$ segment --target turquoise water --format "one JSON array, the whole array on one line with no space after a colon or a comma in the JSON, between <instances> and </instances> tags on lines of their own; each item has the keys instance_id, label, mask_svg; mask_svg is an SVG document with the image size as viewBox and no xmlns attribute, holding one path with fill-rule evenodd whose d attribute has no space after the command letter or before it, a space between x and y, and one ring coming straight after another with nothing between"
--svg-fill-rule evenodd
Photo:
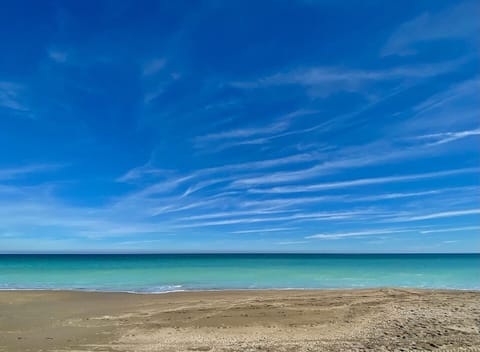
<instances>
[{"instance_id":1,"label":"turquoise water","mask_svg":"<svg viewBox=\"0 0 480 352\"><path fill-rule=\"evenodd\" d=\"M63 289L113 291L158 292L190 290L229 289L308 288L344 288L395 287L480 289L480 254L199 254L195 255L179 254L170 255L0 255L0 289Z\"/></svg>"}]
</instances>

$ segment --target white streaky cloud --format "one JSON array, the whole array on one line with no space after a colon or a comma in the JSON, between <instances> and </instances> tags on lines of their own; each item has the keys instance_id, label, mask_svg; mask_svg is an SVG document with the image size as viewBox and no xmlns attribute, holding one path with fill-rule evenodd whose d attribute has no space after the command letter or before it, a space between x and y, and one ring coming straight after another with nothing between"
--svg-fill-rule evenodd
<instances>
[{"instance_id":1,"label":"white streaky cloud","mask_svg":"<svg viewBox=\"0 0 480 352\"><path fill-rule=\"evenodd\" d=\"M315 87L320 95L327 95L334 91L361 91L365 84L373 82L410 79L418 79L430 77L446 73L455 70L467 60L463 58L456 60L433 64L395 67L383 70L372 70L350 69L334 67L324 67L302 68L274 74L255 81L245 82L236 82L230 83L235 87L247 89L270 86L289 85L299 85L307 87Z\"/></svg>"},{"instance_id":2,"label":"white streaky cloud","mask_svg":"<svg viewBox=\"0 0 480 352\"><path fill-rule=\"evenodd\" d=\"M94 228L87 230L81 230L77 231L77 235L81 236L81 237L93 239L122 236L129 236L133 234L138 235L143 234L160 235L171 234L170 232L166 231L161 225L157 224L145 225L147 224L128 224L114 223L104 222L106 223L98 224L98 228Z\"/></svg>"},{"instance_id":3,"label":"white streaky cloud","mask_svg":"<svg viewBox=\"0 0 480 352\"><path fill-rule=\"evenodd\" d=\"M117 219L115 220L107 218L105 212L100 209L89 209L68 207L67 205L58 203L53 199L47 199L43 201L40 199L34 201L26 200L19 200L4 202L0 202L0 217L2 225L20 234L24 232L31 233L32 229L39 234L46 231L50 233L74 234L81 237L90 237L94 234L99 237L106 237L110 235L114 235L134 233L151 232L161 232L158 226L152 225L130 223Z\"/></svg>"},{"instance_id":4,"label":"white streaky cloud","mask_svg":"<svg viewBox=\"0 0 480 352\"><path fill-rule=\"evenodd\" d=\"M179 228L187 228L198 227L217 226L239 224L245 224L265 222L290 221L301 220L317 221L340 220L354 218L367 215L371 217L373 216L373 212L361 211L347 211L345 212L329 212L307 213L300 213L284 216L255 218L251 217L245 218L222 220L216 221L200 222L187 224L183 223L174 227ZM179 219L184 221L189 219Z\"/></svg>"},{"instance_id":5,"label":"white streaky cloud","mask_svg":"<svg viewBox=\"0 0 480 352\"><path fill-rule=\"evenodd\" d=\"M1 196L12 195L16 195L21 194L23 193L21 189L19 187L11 186L4 185L0 184L0 194Z\"/></svg>"},{"instance_id":6,"label":"white streaky cloud","mask_svg":"<svg viewBox=\"0 0 480 352\"><path fill-rule=\"evenodd\" d=\"M10 180L18 178L30 174L47 172L56 170L61 167L60 165L50 164L34 164L13 168L0 169L0 180Z\"/></svg>"},{"instance_id":7,"label":"white streaky cloud","mask_svg":"<svg viewBox=\"0 0 480 352\"><path fill-rule=\"evenodd\" d=\"M459 187L457 191L450 191L437 197L424 197L408 203L409 209L414 209L421 210L416 213L412 211L411 213L407 211L405 214L400 214L397 216L401 216L421 215L430 212L461 209L475 208L478 203L479 205L480 189L478 187L467 187L463 188Z\"/></svg>"},{"instance_id":8,"label":"white streaky cloud","mask_svg":"<svg viewBox=\"0 0 480 352\"><path fill-rule=\"evenodd\" d=\"M216 202L216 198L211 200L193 202L183 205L170 204L170 205L155 207L154 208L150 210L150 216L155 216L167 214L174 212L179 212L193 209L206 206Z\"/></svg>"},{"instance_id":9,"label":"white streaky cloud","mask_svg":"<svg viewBox=\"0 0 480 352\"><path fill-rule=\"evenodd\" d=\"M173 174L171 170L159 169L152 167L150 162L143 166L132 169L116 179L119 182L135 182L157 177L167 177L165 180L156 182L132 193L122 197L117 202L116 208L128 204L141 204L145 209L145 203L153 197L178 190L180 186L186 186L176 201L181 201L182 198L187 199L192 196L197 192L210 186L224 182L231 181L238 177L235 171L248 172L252 172L260 170L298 163L306 163L321 159L324 156L319 152L306 153L289 155L284 157L233 164L200 169L184 176L168 177ZM171 211L179 206L163 205L157 205L149 212L154 216ZM185 210L190 207L187 205L182 205L180 210ZM239 192L232 190L226 193L235 194ZM221 175L226 173L226 177Z\"/></svg>"},{"instance_id":10,"label":"white streaky cloud","mask_svg":"<svg viewBox=\"0 0 480 352\"><path fill-rule=\"evenodd\" d=\"M134 197L139 196L145 197L163 193L171 191L175 189L180 185L192 179L193 176L190 175L186 176L173 179L169 179L165 181L156 183L145 188L138 192L133 195Z\"/></svg>"},{"instance_id":11,"label":"white streaky cloud","mask_svg":"<svg viewBox=\"0 0 480 352\"><path fill-rule=\"evenodd\" d=\"M329 156L329 160L324 161L316 165L303 169L291 171L278 171L256 176L247 176L243 178L235 180L230 186L232 188L238 188L283 183L292 182L312 178L346 169L402 160L422 157L423 156L431 156L433 152L441 152L441 149L436 150L432 150L432 144L429 143L403 148L392 149L392 146L379 142L373 143L345 150L341 150Z\"/></svg>"},{"instance_id":12,"label":"white streaky cloud","mask_svg":"<svg viewBox=\"0 0 480 352\"><path fill-rule=\"evenodd\" d=\"M171 193L150 194L144 195L139 192L118 198L111 206L111 210L138 214L142 214L145 218L156 217L159 218L151 221L164 221L176 217L199 213L194 209L200 209L202 213L228 209L232 209L237 205L236 197L240 197L237 192L224 192L216 193L204 197L202 196L183 197L174 190L172 195ZM173 213L183 213L183 215L173 215Z\"/></svg>"},{"instance_id":13,"label":"white streaky cloud","mask_svg":"<svg viewBox=\"0 0 480 352\"><path fill-rule=\"evenodd\" d=\"M368 103L356 110L343 114L331 117L316 125L302 129L292 130L269 138L280 138L284 136L309 133L311 132L324 133L330 132L339 127L345 127L353 124L355 120L354 118L362 114L376 106L410 89L414 84L413 82L404 82L388 92L382 92L374 98L368 96ZM331 88L334 92L336 88L330 86L326 87L321 86L320 88L310 89L310 94L316 90L319 90L320 95L325 95L321 90L329 91ZM317 92L313 95L317 94Z\"/></svg>"},{"instance_id":14,"label":"white streaky cloud","mask_svg":"<svg viewBox=\"0 0 480 352\"><path fill-rule=\"evenodd\" d=\"M165 84L160 84L156 86L151 89L146 91L143 98L143 102L146 106L147 105L153 101L158 97L165 92L165 88L166 84L164 83Z\"/></svg>"},{"instance_id":15,"label":"white streaky cloud","mask_svg":"<svg viewBox=\"0 0 480 352\"><path fill-rule=\"evenodd\" d=\"M471 130L451 132L447 132L431 134L419 136L415 137L418 139L434 140L428 143L431 145L438 145L447 143L468 137L480 135L480 128L476 128L478 129Z\"/></svg>"},{"instance_id":16,"label":"white streaky cloud","mask_svg":"<svg viewBox=\"0 0 480 352\"><path fill-rule=\"evenodd\" d=\"M307 153L295 154L283 157L273 159L261 160L223 166L210 170L223 171L230 171L247 169L250 170L255 170L268 168L299 163L306 163L316 161L325 157L325 156L322 152L326 149L320 148L313 152Z\"/></svg>"},{"instance_id":17,"label":"white streaky cloud","mask_svg":"<svg viewBox=\"0 0 480 352\"><path fill-rule=\"evenodd\" d=\"M284 132L286 133L277 134L269 136L259 137L247 139L232 139L216 144L210 148L205 149L202 151L209 153L218 153L225 150L232 148L244 146L261 146L269 144L272 140L288 133L289 132Z\"/></svg>"},{"instance_id":18,"label":"white streaky cloud","mask_svg":"<svg viewBox=\"0 0 480 352\"><path fill-rule=\"evenodd\" d=\"M467 231L479 231L480 233L480 226L468 226L464 227L448 228L447 228L428 230L424 230L420 231L421 234L438 233L458 232Z\"/></svg>"},{"instance_id":19,"label":"white streaky cloud","mask_svg":"<svg viewBox=\"0 0 480 352\"><path fill-rule=\"evenodd\" d=\"M395 96L407 90L411 87L411 84L402 84L402 85L394 89L387 94L383 94L370 101L362 107L356 110L343 114L331 117L313 126L300 129L290 129L289 131L268 137L269 140L281 138L287 136L310 133L310 132L325 133L331 131L340 126L344 127L352 123L355 117L361 114Z\"/></svg>"},{"instance_id":20,"label":"white streaky cloud","mask_svg":"<svg viewBox=\"0 0 480 352\"><path fill-rule=\"evenodd\" d=\"M162 179L171 178L175 176L175 171L171 169L163 168L155 166L156 149L153 149L147 162L142 165L134 167L126 171L126 172L115 179L116 182L129 183L134 183L138 181L144 181L145 178L155 179L156 178Z\"/></svg>"},{"instance_id":21,"label":"white streaky cloud","mask_svg":"<svg viewBox=\"0 0 480 352\"><path fill-rule=\"evenodd\" d=\"M350 168L372 164L385 159L383 156L367 156L365 157L361 157L341 160L333 161L327 161L315 166L305 169L293 171L282 171L254 177L248 177L234 181L231 185L234 188L239 186L242 187L246 186L270 184L290 182L312 178L341 169Z\"/></svg>"},{"instance_id":22,"label":"white streaky cloud","mask_svg":"<svg viewBox=\"0 0 480 352\"><path fill-rule=\"evenodd\" d=\"M426 195L430 195L442 193L447 191L449 189L443 189L441 190L435 190L415 192L390 193L386 194L379 194L370 196L358 197L354 197L349 200L353 201L375 201L382 200L397 199L404 198L417 197Z\"/></svg>"},{"instance_id":23,"label":"white streaky cloud","mask_svg":"<svg viewBox=\"0 0 480 352\"><path fill-rule=\"evenodd\" d=\"M188 188L181 196L181 198L187 197L196 192L214 185L229 181L233 178L231 177L224 177L222 178L218 178L209 180L201 181L193 185L188 187Z\"/></svg>"},{"instance_id":24,"label":"white streaky cloud","mask_svg":"<svg viewBox=\"0 0 480 352\"><path fill-rule=\"evenodd\" d=\"M0 81L0 108L3 108L11 110L15 112L20 113L24 116L29 117L33 117L28 113L30 113L30 109L27 105L25 97L25 87L20 84L12 82Z\"/></svg>"},{"instance_id":25,"label":"white streaky cloud","mask_svg":"<svg viewBox=\"0 0 480 352\"><path fill-rule=\"evenodd\" d=\"M474 187L453 187L434 190L411 192L391 193L371 195L372 196L355 196L347 194L341 195L310 196L302 197L256 200L248 200L240 203L240 207L262 207L266 209L275 209L288 207L294 205L298 205L314 203L339 203L372 202L384 200L419 197L427 195L434 195L456 191L473 191L477 189Z\"/></svg>"},{"instance_id":26,"label":"white streaky cloud","mask_svg":"<svg viewBox=\"0 0 480 352\"><path fill-rule=\"evenodd\" d=\"M201 136L195 138L196 142L206 142L222 140L226 139L239 138L243 138L260 135L267 135L283 131L287 129L289 125L289 121L278 121L266 126L234 129L227 131L209 134Z\"/></svg>"},{"instance_id":27,"label":"white streaky cloud","mask_svg":"<svg viewBox=\"0 0 480 352\"><path fill-rule=\"evenodd\" d=\"M157 73L162 70L165 66L167 61L163 58L158 58L147 62L143 65L142 70L142 74L144 77L153 75Z\"/></svg>"},{"instance_id":28,"label":"white streaky cloud","mask_svg":"<svg viewBox=\"0 0 480 352\"><path fill-rule=\"evenodd\" d=\"M432 178L449 176L470 173L479 172L480 168L463 168L465 169L460 169L441 171L422 173L424 174L415 174L399 176L393 176L369 178L365 178L354 180L342 181L316 184L312 185L292 186L284 186L269 188L255 189L249 190L249 192L256 193L288 193L311 192L321 191L325 190L343 188L362 186L377 184L410 181Z\"/></svg>"},{"instance_id":29,"label":"white streaky cloud","mask_svg":"<svg viewBox=\"0 0 480 352\"><path fill-rule=\"evenodd\" d=\"M243 234L258 233L277 232L291 231L297 229L299 229L295 227L282 227L278 228L269 228L259 229L243 230L233 231L229 233L236 234Z\"/></svg>"},{"instance_id":30,"label":"white streaky cloud","mask_svg":"<svg viewBox=\"0 0 480 352\"><path fill-rule=\"evenodd\" d=\"M256 193L272 193L276 194L287 193L313 192L325 190L363 186L375 184L379 184L399 182L417 180L433 178L449 176L461 174L479 172L480 168L465 168L459 169L425 173L421 174L414 174L398 176L392 176L373 178L368 178L353 180L324 183L310 185L294 186L282 186L270 188L254 189L249 190L249 192Z\"/></svg>"},{"instance_id":31,"label":"white streaky cloud","mask_svg":"<svg viewBox=\"0 0 480 352\"><path fill-rule=\"evenodd\" d=\"M316 151L307 153L294 154L282 157L260 160L250 161L234 164L228 164L220 166L216 166L197 170L188 175L194 178L198 178L208 176L217 173L248 170L246 171L252 171L299 163L306 163L320 160L326 156L322 152L326 149L320 148ZM117 182L129 182L139 180L147 176L162 177L172 175L172 170L156 168L151 165L151 160L148 163L142 166L131 169L121 176L117 178Z\"/></svg>"},{"instance_id":32,"label":"white streaky cloud","mask_svg":"<svg viewBox=\"0 0 480 352\"><path fill-rule=\"evenodd\" d=\"M457 217L471 215L475 215L480 214L480 209L467 209L463 210L458 210L441 212L428 214L425 215L401 217L392 219L386 221L399 222L404 222L417 221L435 219L444 218Z\"/></svg>"},{"instance_id":33,"label":"white streaky cloud","mask_svg":"<svg viewBox=\"0 0 480 352\"><path fill-rule=\"evenodd\" d=\"M51 60L55 61L57 63L62 64L67 62L68 58L68 53L65 51L60 50L56 49L52 49L48 51L48 56L49 56Z\"/></svg>"},{"instance_id":34,"label":"white streaky cloud","mask_svg":"<svg viewBox=\"0 0 480 352\"><path fill-rule=\"evenodd\" d=\"M232 144L262 144L275 136L287 130L290 126L292 120L301 116L316 114L319 111L313 110L299 109L301 110L293 111L278 118L273 122L264 126L259 126L245 127L219 132L209 134L201 136L197 136L194 140L198 147L205 143L226 140L229 142L222 145L217 149L221 150L227 148ZM233 139L235 141L229 141ZM288 131L284 133L289 133Z\"/></svg>"},{"instance_id":35,"label":"white streaky cloud","mask_svg":"<svg viewBox=\"0 0 480 352\"><path fill-rule=\"evenodd\" d=\"M387 94L381 96L368 103L361 108L351 112L332 117L318 124L312 126L299 129L294 129L290 128L286 131L259 138L256 138L244 140L230 140L218 145L212 150L216 152L229 148L237 146L253 144L266 144L272 141L272 140L294 135L310 133L310 132L325 133L341 126L345 127L348 123L352 123L353 118L379 104L405 91L410 88L412 84L403 84ZM309 114L318 113L318 111L307 111L302 114Z\"/></svg>"},{"instance_id":36,"label":"white streaky cloud","mask_svg":"<svg viewBox=\"0 0 480 352\"><path fill-rule=\"evenodd\" d=\"M435 94L413 108L413 110L416 114L415 118L436 109L443 108L447 104L466 96L472 96L472 98L476 99L477 94L480 89L480 80L478 77L473 79L468 80L455 84L444 91L439 93Z\"/></svg>"},{"instance_id":37,"label":"white streaky cloud","mask_svg":"<svg viewBox=\"0 0 480 352\"><path fill-rule=\"evenodd\" d=\"M167 205L157 206L153 207L150 211L148 215L151 216L156 216L163 215L175 212L182 212L188 210L199 208L207 209L208 208L212 208L212 206L224 206L228 201L230 196L238 196L238 192L221 192L207 198L203 198L203 200L195 201L188 201L182 196L170 199L163 199Z\"/></svg>"},{"instance_id":38,"label":"white streaky cloud","mask_svg":"<svg viewBox=\"0 0 480 352\"><path fill-rule=\"evenodd\" d=\"M345 124L355 116L388 99L406 90L411 87L412 83L404 83L388 94L377 98L370 102L360 109L340 116L336 116L321 123L313 126L301 129L293 129L266 136L243 140L231 139L217 146L213 151L218 151L233 147L242 145L265 144L272 141L272 140L292 135L301 134L317 131L326 132L337 126ZM413 77L422 78L422 75L433 75L442 73L456 68L468 60L469 57L442 64L435 68L438 70L430 71L424 67L420 67L416 69L410 69L405 68L393 69L389 74L385 74L385 78L401 77L404 72L407 77ZM375 74L365 74L364 77L379 78L383 75L379 73ZM318 113L317 111L306 111L301 114L307 114ZM469 89L473 82L467 83L465 89ZM457 90L462 90L461 84L459 87L453 87ZM340 76L345 78L349 74L345 74ZM358 75L359 79L363 75ZM330 85L328 89L332 87ZM475 112L479 110L477 108Z\"/></svg>"},{"instance_id":39,"label":"white streaky cloud","mask_svg":"<svg viewBox=\"0 0 480 352\"><path fill-rule=\"evenodd\" d=\"M33 191L31 192L22 192L13 198L0 197L0 222L4 228L13 233L18 234L17 238L22 238L33 233L37 236L72 236L78 238L87 238L94 239L112 237L128 236L147 233L157 235L169 234L167 224L159 222L149 222L144 217L126 209L118 209L107 206L103 207L89 207L73 206L63 202L50 192Z\"/></svg>"},{"instance_id":40,"label":"white streaky cloud","mask_svg":"<svg viewBox=\"0 0 480 352\"><path fill-rule=\"evenodd\" d=\"M290 245L305 244L310 242L308 241L280 241L282 242L277 242L274 244L281 245Z\"/></svg>"},{"instance_id":41,"label":"white streaky cloud","mask_svg":"<svg viewBox=\"0 0 480 352\"><path fill-rule=\"evenodd\" d=\"M162 197L173 192L177 191L180 186L193 178L191 175L190 176L168 179L164 181L157 182L153 184L123 196L115 200L112 206L112 209L129 209L132 211L138 209L142 209L151 216L153 211L150 207L152 202L155 202L155 208L159 208L158 197Z\"/></svg>"},{"instance_id":42,"label":"white streaky cloud","mask_svg":"<svg viewBox=\"0 0 480 352\"><path fill-rule=\"evenodd\" d=\"M415 45L419 43L437 40L448 39L459 39L474 40L477 34L480 30L480 22L477 15L480 11L480 7L476 1L466 1L436 13L425 13L401 25L390 37L381 52L382 56L395 55L412 55L416 53Z\"/></svg>"},{"instance_id":43,"label":"white streaky cloud","mask_svg":"<svg viewBox=\"0 0 480 352\"><path fill-rule=\"evenodd\" d=\"M326 132L337 126L341 125L351 118L366 110L376 104L369 104L362 109L350 113L335 117L316 125L300 129L293 129L291 128L285 131L275 134L254 138L241 140L229 140L218 145L210 151L218 152L230 148L245 145L260 145L269 143L273 140L279 139L293 135L304 134L315 131L320 132ZM321 148L317 148L317 151L325 151L330 150L334 147L328 146L324 146Z\"/></svg>"},{"instance_id":44,"label":"white streaky cloud","mask_svg":"<svg viewBox=\"0 0 480 352\"><path fill-rule=\"evenodd\" d=\"M206 214L198 215L194 215L182 218L182 220L201 220L206 219L225 218L229 218L241 216L271 214L276 214L289 213L297 211L293 209L287 210L276 210L254 209L251 210L236 210L225 212L214 212Z\"/></svg>"},{"instance_id":45,"label":"white streaky cloud","mask_svg":"<svg viewBox=\"0 0 480 352\"><path fill-rule=\"evenodd\" d=\"M412 116L406 116L404 120L400 121L396 127L395 131L405 136L429 135L434 133L454 131L468 131L478 128L479 122L480 101L478 98L478 91L480 91L480 79L477 75L475 78L459 82L451 85L445 89L432 95L412 108Z\"/></svg>"},{"instance_id":46,"label":"white streaky cloud","mask_svg":"<svg viewBox=\"0 0 480 352\"><path fill-rule=\"evenodd\" d=\"M352 237L380 235L399 233L403 233L414 232L414 230L408 229L375 229L371 230L366 230L353 232L333 233L324 233L307 236L304 238L309 239L329 239L327 240L346 238Z\"/></svg>"},{"instance_id":47,"label":"white streaky cloud","mask_svg":"<svg viewBox=\"0 0 480 352\"><path fill-rule=\"evenodd\" d=\"M125 241L117 242L116 241L115 246L121 246L119 247L126 246L131 246L148 244L152 244L161 243L165 241L162 239L158 240L137 240Z\"/></svg>"},{"instance_id":48,"label":"white streaky cloud","mask_svg":"<svg viewBox=\"0 0 480 352\"><path fill-rule=\"evenodd\" d=\"M287 128L283 130L277 132L273 131L269 134L259 136L247 137L243 139L235 138L230 138L221 143L217 143L214 148L209 148L208 152L219 152L230 148L248 145L261 145L270 143L274 140L289 136L306 133L322 129L331 123L330 122L326 122L310 127L301 129L297 129ZM300 114L296 115L292 113L282 120L289 123L293 116L299 116ZM317 113L317 111L303 111L300 115L307 115ZM322 150L331 149L331 147L323 147ZM338 117L337 121L342 117Z\"/></svg>"},{"instance_id":49,"label":"white streaky cloud","mask_svg":"<svg viewBox=\"0 0 480 352\"><path fill-rule=\"evenodd\" d=\"M147 176L161 177L168 176L172 174L172 170L157 168L151 166L147 164L142 166L131 169L121 176L116 179L117 182L126 182L124 183L135 181L143 178Z\"/></svg>"},{"instance_id":50,"label":"white streaky cloud","mask_svg":"<svg viewBox=\"0 0 480 352\"><path fill-rule=\"evenodd\" d=\"M0 184L0 199L6 203L16 201L23 199L31 200L34 198L45 198L52 197L59 186L66 185L61 182L48 182L35 185L4 185Z\"/></svg>"},{"instance_id":51,"label":"white streaky cloud","mask_svg":"<svg viewBox=\"0 0 480 352\"><path fill-rule=\"evenodd\" d=\"M289 207L293 205L299 205L312 203L331 202L338 202L347 201L347 196L343 195L331 195L327 196L303 197L288 198L276 199L254 200L247 200L240 203L240 207L256 207L260 206L269 209L273 209L284 208Z\"/></svg>"},{"instance_id":52,"label":"white streaky cloud","mask_svg":"<svg viewBox=\"0 0 480 352\"><path fill-rule=\"evenodd\" d=\"M321 129L323 126L323 124L299 130L291 129L277 134L273 134L268 136L264 136L256 138L247 139L243 139L235 140L237 139L230 140L217 144L210 149L209 152L219 152L231 148L243 146L254 145L266 145L270 143L274 140L289 136L306 133ZM326 151L334 148L330 146L323 146L321 147L317 147L316 151Z\"/></svg>"},{"instance_id":53,"label":"white streaky cloud","mask_svg":"<svg viewBox=\"0 0 480 352\"><path fill-rule=\"evenodd\" d=\"M313 177L326 173L332 172L340 169L360 166L374 164L384 161L390 161L405 158L417 157L427 153L431 154L432 150L426 148L432 145L426 144L423 147L417 146L410 148L404 148L401 150L394 150L379 156L377 152L373 153L365 151L356 153L357 157L342 159L342 153L339 152L340 160L328 161L316 166L306 169L295 171L277 172L272 174L252 177L247 177L246 179L236 180L235 186L241 185L242 183L249 184L275 183L280 182L286 182ZM292 131L293 134L299 131ZM378 150L383 148L374 148ZM363 155L370 155L366 157Z\"/></svg>"}]
</instances>

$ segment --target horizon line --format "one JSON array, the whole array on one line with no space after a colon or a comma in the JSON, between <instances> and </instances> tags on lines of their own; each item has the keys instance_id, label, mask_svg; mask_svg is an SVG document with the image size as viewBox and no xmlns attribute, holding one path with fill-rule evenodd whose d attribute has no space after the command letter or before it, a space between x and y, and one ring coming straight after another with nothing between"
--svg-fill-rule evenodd
<instances>
[{"instance_id":1,"label":"horizon line","mask_svg":"<svg viewBox=\"0 0 480 352\"><path fill-rule=\"evenodd\" d=\"M134 252L110 252L100 251L96 252L80 251L77 252L73 251L49 251L27 252L12 251L8 252L0 252L0 255L201 255L216 254L220 255L225 254L235 254L239 255L246 254L254 255L271 254L356 254L360 255L367 254L442 254L480 254L480 251L462 252L461 251L455 252L439 252L417 251L320 251L297 251L293 252L279 251L273 251L269 252L263 251L254 252L240 251L178 251L162 252L154 251L150 252L146 251Z\"/></svg>"}]
</instances>

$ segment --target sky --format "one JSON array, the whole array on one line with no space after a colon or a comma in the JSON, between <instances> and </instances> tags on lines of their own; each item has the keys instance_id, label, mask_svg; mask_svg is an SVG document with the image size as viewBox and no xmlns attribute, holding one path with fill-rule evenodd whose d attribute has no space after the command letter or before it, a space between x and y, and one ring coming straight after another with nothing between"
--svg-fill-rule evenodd
<instances>
[{"instance_id":1,"label":"sky","mask_svg":"<svg viewBox=\"0 0 480 352\"><path fill-rule=\"evenodd\" d=\"M4 2L0 16L0 252L480 252L480 26L478 1L236 1L19 1Z\"/></svg>"}]
</instances>

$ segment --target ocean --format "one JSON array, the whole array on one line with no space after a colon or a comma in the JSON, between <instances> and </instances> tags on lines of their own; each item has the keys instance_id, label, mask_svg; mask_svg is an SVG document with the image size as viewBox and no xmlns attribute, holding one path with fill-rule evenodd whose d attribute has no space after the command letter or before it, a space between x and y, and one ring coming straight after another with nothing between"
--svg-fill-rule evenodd
<instances>
[{"instance_id":1,"label":"ocean","mask_svg":"<svg viewBox=\"0 0 480 352\"><path fill-rule=\"evenodd\" d=\"M19 289L113 291L147 293L194 290L259 289L317 289L395 287L458 289L480 289L480 254L132 254L118 255L0 255L0 290Z\"/></svg>"}]
</instances>

